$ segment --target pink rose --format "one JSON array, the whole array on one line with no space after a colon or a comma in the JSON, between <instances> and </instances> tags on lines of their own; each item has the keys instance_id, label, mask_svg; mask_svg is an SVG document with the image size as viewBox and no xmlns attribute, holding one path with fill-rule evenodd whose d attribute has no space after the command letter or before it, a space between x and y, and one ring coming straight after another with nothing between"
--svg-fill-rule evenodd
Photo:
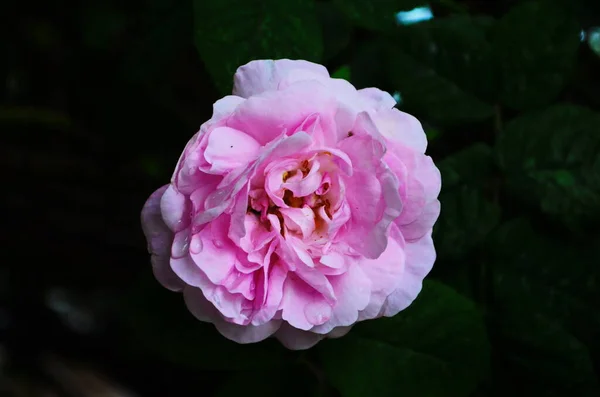
<instances>
[{"instance_id":1,"label":"pink rose","mask_svg":"<svg viewBox=\"0 0 600 397\"><path fill-rule=\"evenodd\" d=\"M182 291L187 307L199 320L212 323L223 336L240 343L252 343L274 336L290 349L307 349L326 337L341 337L358 321L394 315L409 306L421 290L422 281L432 267L436 254L430 233L439 213L440 173L430 158L424 154L427 143L421 124L415 118L394 108L395 102L390 95L375 88L357 90L345 80L332 79L323 65L285 59L253 61L239 68L234 77L234 93L215 102L212 116L189 141L179 160L170 183L152 194L142 210L142 224L149 246L154 275L168 289Z\"/></svg>"}]
</instances>

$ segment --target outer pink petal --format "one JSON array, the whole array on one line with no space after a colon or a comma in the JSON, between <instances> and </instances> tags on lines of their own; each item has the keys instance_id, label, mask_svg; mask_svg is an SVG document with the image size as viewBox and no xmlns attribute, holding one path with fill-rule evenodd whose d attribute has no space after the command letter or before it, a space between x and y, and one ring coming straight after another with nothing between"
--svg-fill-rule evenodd
<instances>
[{"instance_id":1,"label":"outer pink petal","mask_svg":"<svg viewBox=\"0 0 600 397\"><path fill-rule=\"evenodd\" d=\"M324 297L302 280L294 275L289 275L284 284L283 295L280 307L282 311L282 318L294 327L303 330L308 330L312 328L316 322L325 322L331 314L331 307L329 307ZM324 312L321 313L312 310L315 305Z\"/></svg>"},{"instance_id":2,"label":"outer pink petal","mask_svg":"<svg viewBox=\"0 0 600 397\"><path fill-rule=\"evenodd\" d=\"M263 92L277 90L281 81L291 72L295 70L306 70L323 77L329 77L327 69L321 65L302 60L297 60L281 59L279 60L260 60L252 61L238 68L234 76L234 83L233 94L245 98L263 93Z\"/></svg>"},{"instance_id":3,"label":"outer pink petal","mask_svg":"<svg viewBox=\"0 0 600 397\"><path fill-rule=\"evenodd\" d=\"M212 303L223 315L234 321L241 323L247 323L248 318L242 314L243 306L246 301L245 297L241 294L233 294L229 292L222 286L218 286L211 283L207 276L200 270L189 255L181 258L171 258L170 263L171 267L177 276L184 280L188 285L200 288L206 299Z\"/></svg>"},{"instance_id":4,"label":"outer pink petal","mask_svg":"<svg viewBox=\"0 0 600 397\"><path fill-rule=\"evenodd\" d=\"M342 275L329 277L338 300L334 307L330 320L323 324L315 326L311 331L316 333L325 334L331 331L336 327L341 326L349 326L353 324L358 320L359 312L364 309L368 305L371 293L372 282L358 264L352 263L347 272Z\"/></svg>"},{"instance_id":5,"label":"outer pink petal","mask_svg":"<svg viewBox=\"0 0 600 397\"><path fill-rule=\"evenodd\" d=\"M164 222L173 232L178 232L189 226L190 221L190 212L192 208L191 202L185 195L180 192L171 184L162 196L160 203L160 208Z\"/></svg>"},{"instance_id":6,"label":"outer pink petal","mask_svg":"<svg viewBox=\"0 0 600 397\"><path fill-rule=\"evenodd\" d=\"M420 122L413 116L407 113L402 112L394 108L379 111L371 115L380 133L392 144L401 144L421 154L425 152L427 145L427 139Z\"/></svg>"},{"instance_id":7,"label":"outer pink petal","mask_svg":"<svg viewBox=\"0 0 600 397\"><path fill-rule=\"evenodd\" d=\"M283 323L281 327L277 333L275 333L275 337L287 348L291 350L304 350L312 347L325 338L325 335L318 334L308 331L303 331L293 327L286 323Z\"/></svg>"},{"instance_id":8,"label":"outer pink petal","mask_svg":"<svg viewBox=\"0 0 600 397\"><path fill-rule=\"evenodd\" d=\"M281 320L274 320L259 326L247 325L242 326L226 322L212 304L206 300L201 290L197 288L186 287L184 294L185 303L192 314L201 321L213 323L219 332L227 338L235 342L243 344L259 342L269 337L278 330L281 324Z\"/></svg>"},{"instance_id":9,"label":"outer pink petal","mask_svg":"<svg viewBox=\"0 0 600 397\"><path fill-rule=\"evenodd\" d=\"M141 213L141 218L142 228L147 240L149 253L151 254L151 260L153 272L157 280L166 288L170 290L177 291L181 290L185 283L172 271L169 265L171 246L173 239L173 234L163 221L160 209L160 200L169 185L165 185L153 193L146 202Z\"/></svg>"},{"instance_id":10,"label":"outer pink petal","mask_svg":"<svg viewBox=\"0 0 600 397\"><path fill-rule=\"evenodd\" d=\"M352 326L343 326L341 327L337 327L327 334L327 337L333 339L342 337L346 335L352 328Z\"/></svg>"},{"instance_id":11,"label":"outer pink petal","mask_svg":"<svg viewBox=\"0 0 600 397\"><path fill-rule=\"evenodd\" d=\"M439 201L435 200L425 206L422 213L418 219L411 223L406 225L400 225L399 228L406 241L413 241L419 239L429 232L430 232L439 216L441 207Z\"/></svg>"},{"instance_id":12,"label":"outer pink petal","mask_svg":"<svg viewBox=\"0 0 600 397\"><path fill-rule=\"evenodd\" d=\"M388 298L384 306L382 314L388 317L394 316L400 311L408 307L418 295L422 287L422 281L432 268L436 258L436 254L430 231L420 239L406 244L405 250L406 258L406 265L398 287Z\"/></svg>"},{"instance_id":13,"label":"outer pink petal","mask_svg":"<svg viewBox=\"0 0 600 397\"><path fill-rule=\"evenodd\" d=\"M245 99L241 97L233 95L228 95L216 101L213 105L213 114L212 119L215 120L221 119L231 114Z\"/></svg>"},{"instance_id":14,"label":"outer pink petal","mask_svg":"<svg viewBox=\"0 0 600 397\"><path fill-rule=\"evenodd\" d=\"M391 294L398 288L401 283L403 273L405 269L406 255L404 248L404 242L399 235L399 238L391 238L384 253L377 259L361 259L361 266L363 271L372 282L371 293L369 303L359 315L359 321L375 318L380 316L381 311L387 298ZM394 237L398 234L396 229L391 231ZM396 227L392 225L392 229Z\"/></svg>"},{"instance_id":15,"label":"outer pink petal","mask_svg":"<svg viewBox=\"0 0 600 397\"><path fill-rule=\"evenodd\" d=\"M240 105L227 121L227 126L238 130L243 131L258 141L261 145L265 145L278 137L284 132L292 133L304 122L306 118L314 114L319 114L319 118L323 131L331 131L335 128L333 119L337 106L335 99L325 86L315 81L309 81L295 84L281 91L270 91L250 98Z\"/></svg>"},{"instance_id":16,"label":"outer pink petal","mask_svg":"<svg viewBox=\"0 0 600 397\"><path fill-rule=\"evenodd\" d=\"M272 320L264 324L256 326L252 325L239 325L226 322L216 322L215 326L220 333L228 339L241 344L257 343L269 337L278 331L282 324L282 320Z\"/></svg>"},{"instance_id":17,"label":"outer pink petal","mask_svg":"<svg viewBox=\"0 0 600 397\"><path fill-rule=\"evenodd\" d=\"M388 93L377 88L366 88L358 90L358 93L365 102L370 109L377 110L392 109L396 104L395 99Z\"/></svg>"}]
</instances>

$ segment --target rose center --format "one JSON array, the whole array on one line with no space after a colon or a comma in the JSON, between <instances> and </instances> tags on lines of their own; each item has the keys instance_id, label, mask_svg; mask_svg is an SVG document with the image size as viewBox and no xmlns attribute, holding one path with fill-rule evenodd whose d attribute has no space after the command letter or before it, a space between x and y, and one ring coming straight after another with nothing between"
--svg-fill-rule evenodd
<instances>
[{"instance_id":1,"label":"rose center","mask_svg":"<svg viewBox=\"0 0 600 397\"><path fill-rule=\"evenodd\" d=\"M280 164L276 164L266 170L264 182L257 183L255 189L251 190L249 204L247 213L257 217L265 226L268 230L272 230L274 219L268 215L275 215L279 222L281 236L294 235L305 240L316 234L318 240L328 235L327 229L335 214L334 207L336 192L335 176L337 168L331 160L331 154L314 155L310 160L297 161L293 160L282 160Z\"/></svg>"}]
</instances>

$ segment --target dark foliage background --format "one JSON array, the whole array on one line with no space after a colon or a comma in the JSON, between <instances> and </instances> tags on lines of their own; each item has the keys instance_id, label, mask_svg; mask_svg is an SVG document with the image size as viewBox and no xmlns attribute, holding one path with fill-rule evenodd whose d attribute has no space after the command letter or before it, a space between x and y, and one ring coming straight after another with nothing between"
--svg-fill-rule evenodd
<instances>
[{"instance_id":1,"label":"dark foliage background","mask_svg":"<svg viewBox=\"0 0 600 397\"><path fill-rule=\"evenodd\" d=\"M0 265L0 396L169 396L174 395L225 396L248 395L463 397L524 396L599 396L600 339L600 3L593 0L367 0L128 0L52 1L39 4L26 0L2 5L0 13L0 160L3 173L3 253ZM334 75L350 80L357 87L377 86L398 96L400 109L415 114L423 123L430 141L429 152L443 173L442 214L434 231L439 260L414 305L394 318L360 323L346 338L324 342L304 353L286 351L273 341L243 347L224 340L211 326L196 322L186 310L180 296L162 289L152 278L138 216L147 195L167 181L182 148L201 123L210 117L213 101L230 91L234 68L254 58L300 58L324 63ZM395 13L426 5L433 11L433 19L411 24L398 24ZM107 391L117 385L129 391Z\"/></svg>"}]
</instances>

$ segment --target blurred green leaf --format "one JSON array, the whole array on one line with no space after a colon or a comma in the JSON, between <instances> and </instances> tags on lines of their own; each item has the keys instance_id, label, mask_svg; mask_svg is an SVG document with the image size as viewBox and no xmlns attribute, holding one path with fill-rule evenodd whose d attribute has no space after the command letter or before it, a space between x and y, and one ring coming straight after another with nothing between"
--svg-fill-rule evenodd
<instances>
[{"instance_id":1,"label":"blurred green leaf","mask_svg":"<svg viewBox=\"0 0 600 397\"><path fill-rule=\"evenodd\" d=\"M349 66L345 65L344 65L331 74L331 78L342 79L349 81L350 81L351 71Z\"/></svg>"},{"instance_id":2,"label":"blurred green leaf","mask_svg":"<svg viewBox=\"0 0 600 397\"><path fill-rule=\"evenodd\" d=\"M600 114L574 105L557 105L544 110L524 115L510 122L498 139L497 150L501 167L505 170L508 185L513 194L524 201L538 204L542 210L565 221L567 225L576 225L582 222L589 223L600 218L600 133Z\"/></svg>"},{"instance_id":3,"label":"blurred green leaf","mask_svg":"<svg viewBox=\"0 0 600 397\"><path fill-rule=\"evenodd\" d=\"M427 5L427 1L423 0L373 0L369 1L355 0L334 0L334 2L344 14L358 26L374 30L384 31L392 29L397 25L396 18L396 14L401 11L408 11L420 6Z\"/></svg>"},{"instance_id":4,"label":"blurred green leaf","mask_svg":"<svg viewBox=\"0 0 600 397\"><path fill-rule=\"evenodd\" d=\"M497 67L500 74L500 98L503 104L516 109L528 109L543 106L555 99L564 87L574 64L580 41L580 27L570 8L563 3L551 0L521 2L500 20L495 31L493 45Z\"/></svg>"},{"instance_id":5,"label":"blurred green leaf","mask_svg":"<svg viewBox=\"0 0 600 397\"><path fill-rule=\"evenodd\" d=\"M323 35L323 59L328 60L332 59L342 51L349 45L351 40L352 26L347 17L338 10L333 3L327 2L317 2L316 7L317 15Z\"/></svg>"},{"instance_id":6,"label":"blurred green leaf","mask_svg":"<svg viewBox=\"0 0 600 397\"><path fill-rule=\"evenodd\" d=\"M349 65L352 72L352 79L351 83L358 89L369 87L377 87L385 90L389 85L389 78L385 72L385 67L387 60L388 46L386 41L374 39L356 43L351 60Z\"/></svg>"},{"instance_id":7,"label":"blurred green leaf","mask_svg":"<svg viewBox=\"0 0 600 397\"><path fill-rule=\"evenodd\" d=\"M440 123L451 124L487 119L493 115L495 109L484 100L491 97L495 87L492 66L491 48L486 35L493 22L491 18L456 15L400 28L389 51L390 78L395 88L402 94L407 110Z\"/></svg>"},{"instance_id":8,"label":"blurred green leaf","mask_svg":"<svg viewBox=\"0 0 600 397\"><path fill-rule=\"evenodd\" d=\"M196 46L209 72L213 77L218 88L224 93L230 93L235 70L240 66L254 59L277 59L284 58L320 61L323 51L322 35L316 15L313 0L291 0L287 1L271 0L248 0L242 3L235 0L212 1L194 0L194 38Z\"/></svg>"},{"instance_id":9,"label":"blurred green leaf","mask_svg":"<svg viewBox=\"0 0 600 397\"><path fill-rule=\"evenodd\" d=\"M472 186L481 186L491 175L494 163L493 151L491 147L483 143L476 143L456 153L455 153L438 163L438 167L441 173L443 184L443 190L446 191L461 184L468 184Z\"/></svg>"},{"instance_id":10,"label":"blurred green leaf","mask_svg":"<svg viewBox=\"0 0 600 397\"><path fill-rule=\"evenodd\" d=\"M480 244L498 223L500 219L501 209L498 205L489 201L481 194L479 190L468 186L463 186L459 189L440 195L442 210L439 218L434 228L434 239L439 258L444 259L454 258L466 253Z\"/></svg>"},{"instance_id":11,"label":"blurred green leaf","mask_svg":"<svg viewBox=\"0 0 600 397\"><path fill-rule=\"evenodd\" d=\"M587 32L588 39L587 39L589 46L596 55L600 57L600 27L594 27Z\"/></svg>"},{"instance_id":12,"label":"blurred green leaf","mask_svg":"<svg viewBox=\"0 0 600 397\"><path fill-rule=\"evenodd\" d=\"M504 393L517 396L596 396L600 391L588 348L592 348L597 353L600 346L600 317L595 307L600 298L600 269L597 265L600 258L600 251L589 242L584 244L545 238L525 219L515 219L504 224L490 237L491 257L496 258L490 267L493 275L493 302L490 314L494 341L498 354L500 376L507 376L511 379L498 379L500 383L508 387Z\"/></svg>"},{"instance_id":13,"label":"blurred green leaf","mask_svg":"<svg viewBox=\"0 0 600 397\"><path fill-rule=\"evenodd\" d=\"M276 368L290 359L291 353L274 340L268 340L257 344L241 345L228 340L218 333L213 325L198 321L187 310L181 294L171 292L161 287L152 277L149 272L133 287L122 301L120 309L125 324L129 326L132 348L155 354L173 363L197 370L248 370Z\"/></svg>"},{"instance_id":14,"label":"blurred green leaf","mask_svg":"<svg viewBox=\"0 0 600 397\"><path fill-rule=\"evenodd\" d=\"M323 342L317 347L323 362L325 371L331 381L340 391L343 397L386 396L397 396L399 392L406 396L451 397L468 396L489 370L489 347L482 318L474 304L445 285L432 281L425 281L423 291L409 308L392 318L384 318L357 324L347 337Z\"/></svg>"}]
</instances>

